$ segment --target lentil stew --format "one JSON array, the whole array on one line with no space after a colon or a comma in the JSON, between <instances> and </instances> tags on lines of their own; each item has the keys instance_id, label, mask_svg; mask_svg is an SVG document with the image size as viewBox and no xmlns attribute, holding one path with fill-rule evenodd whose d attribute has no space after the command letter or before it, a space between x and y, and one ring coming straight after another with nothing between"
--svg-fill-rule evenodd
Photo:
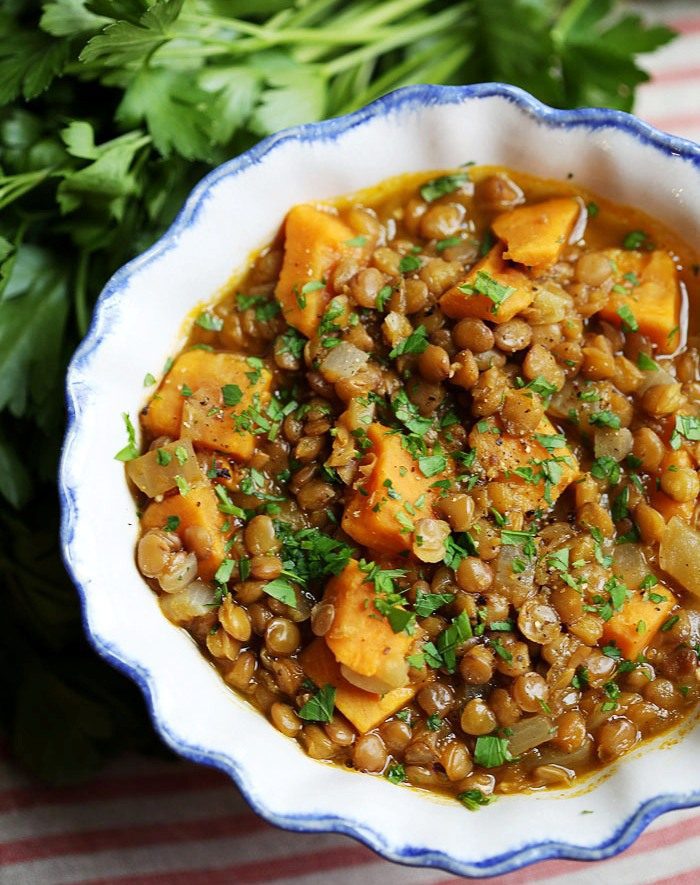
<instances>
[{"instance_id":1,"label":"lentil stew","mask_svg":"<svg viewBox=\"0 0 700 885\"><path fill-rule=\"evenodd\" d=\"M167 618L188 631L225 680L313 757L453 796L472 810L490 801L490 795L570 784L688 716L697 703L700 648L700 353L687 308L698 296L697 260L680 238L637 210L616 206L567 182L550 182L498 167L472 167L439 174L409 175L333 203L292 207L279 233L214 307L198 314L187 343L140 414L145 446L140 456L133 443L120 453L138 498L141 530L136 557Z\"/></svg>"}]
</instances>

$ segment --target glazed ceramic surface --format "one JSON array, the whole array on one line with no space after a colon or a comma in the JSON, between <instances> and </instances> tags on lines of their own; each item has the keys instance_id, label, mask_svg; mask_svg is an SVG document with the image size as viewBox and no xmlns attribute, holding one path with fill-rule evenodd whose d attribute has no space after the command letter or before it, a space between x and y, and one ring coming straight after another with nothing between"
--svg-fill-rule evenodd
<instances>
[{"instance_id":1,"label":"glazed ceramic surface","mask_svg":"<svg viewBox=\"0 0 700 885\"><path fill-rule=\"evenodd\" d=\"M348 193L404 172L450 168L467 162L501 164L548 178L569 178L619 203L636 205L667 223L691 243L700 240L700 147L660 133L625 114L603 110L553 111L515 88L488 84L470 87L413 87L398 91L349 116L280 133L213 171L195 188L170 230L148 251L115 273L100 296L92 326L70 365L67 382L69 421L61 468L64 555L82 599L85 629L98 652L140 684L159 733L180 755L228 771L257 812L278 826L304 831L333 831L353 835L392 860L442 868L461 875L498 875L528 863L554 857L598 859L620 852L657 815L669 809L700 804L700 731L687 724L684 732L646 745L579 790L503 797L473 814L459 804L312 760L225 685L186 633L167 621L133 561L138 523L122 465L112 457L126 443L121 413L136 417L145 400L144 375L158 371L183 342L183 320L198 304L212 300L234 272L243 268L250 253L271 239L291 205Z\"/></svg>"}]
</instances>

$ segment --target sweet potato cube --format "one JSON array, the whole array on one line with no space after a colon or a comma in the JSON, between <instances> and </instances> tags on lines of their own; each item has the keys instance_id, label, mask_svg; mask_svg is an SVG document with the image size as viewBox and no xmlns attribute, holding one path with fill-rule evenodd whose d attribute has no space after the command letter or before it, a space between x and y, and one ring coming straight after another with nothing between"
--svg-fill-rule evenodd
<instances>
[{"instance_id":1,"label":"sweet potato cube","mask_svg":"<svg viewBox=\"0 0 700 885\"><path fill-rule=\"evenodd\" d=\"M469 437L470 444L476 451L478 460L489 479L505 482L512 490L514 506L525 511L549 508L563 492L578 476L579 468L578 461L567 446L547 447L537 440L537 436L548 437L556 435L556 430L547 418L543 417L533 437L516 437L504 433L500 424L494 419L478 421L471 430ZM543 475L544 470L548 470L549 478ZM551 462L543 466L543 462Z\"/></svg>"},{"instance_id":2,"label":"sweet potato cube","mask_svg":"<svg viewBox=\"0 0 700 885\"><path fill-rule=\"evenodd\" d=\"M556 262L562 249L568 241L578 217L582 210L581 203L572 197L561 197L519 207L498 216L492 226L494 233L505 242L506 250L503 257L528 266L548 266Z\"/></svg>"},{"instance_id":3,"label":"sweet potato cube","mask_svg":"<svg viewBox=\"0 0 700 885\"><path fill-rule=\"evenodd\" d=\"M316 639L302 651L300 658L305 674L320 687L328 684L336 687L335 706L362 734L376 727L411 701L418 687L408 686L392 690L381 696L355 687L342 677L339 666L330 650L322 639Z\"/></svg>"},{"instance_id":4,"label":"sweet potato cube","mask_svg":"<svg viewBox=\"0 0 700 885\"><path fill-rule=\"evenodd\" d=\"M216 353L200 350L191 350L184 353L177 359L158 390L142 413L143 425L152 436L188 437L198 447L226 452L236 459L244 461L252 455L255 442L253 433L236 425L235 419L252 406L262 408L269 402L272 376L266 367L252 367L245 356L228 353ZM224 387L230 401L237 400L235 405L227 406L224 401Z\"/></svg>"},{"instance_id":5,"label":"sweet potato cube","mask_svg":"<svg viewBox=\"0 0 700 885\"><path fill-rule=\"evenodd\" d=\"M681 305L681 296L675 264L667 252L659 250L644 252L629 250L608 249L606 254L613 264L615 282L607 303L598 313L601 318L619 327L631 315L638 325L640 332L650 338L657 346L659 353L668 354L676 350L680 342L679 328Z\"/></svg>"},{"instance_id":6,"label":"sweet potato cube","mask_svg":"<svg viewBox=\"0 0 700 885\"><path fill-rule=\"evenodd\" d=\"M500 323L507 322L531 304L540 285L533 281L520 270L506 263L503 257L504 245L500 243L495 245L485 257L472 268L462 282L448 290L441 298L440 305L444 313L453 318L476 317L489 322Z\"/></svg>"},{"instance_id":7,"label":"sweet potato cube","mask_svg":"<svg viewBox=\"0 0 700 885\"><path fill-rule=\"evenodd\" d=\"M406 658L413 640L405 631L395 633L386 617L380 614L375 607L375 587L355 560L350 560L342 572L329 580L325 590L324 601L334 606L334 619L324 638L326 643L333 653L338 663L363 676L376 678L389 685L398 685L407 681L408 668Z\"/></svg>"},{"instance_id":8,"label":"sweet potato cube","mask_svg":"<svg viewBox=\"0 0 700 885\"><path fill-rule=\"evenodd\" d=\"M626 659L633 660L646 648L666 620L677 601L671 592L661 585L657 585L652 592L664 597L664 601L654 602L649 598L649 593L634 592L631 598L605 622L602 640L603 644L615 643Z\"/></svg>"},{"instance_id":9,"label":"sweet potato cube","mask_svg":"<svg viewBox=\"0 0 700 885\"><path fill-rule=\"evenodd\" d=\"M400 435L375 422L367 428L367 436L371 444L361 475L343 513L342 524L344 531L358 543L376 552L394 554L410 549L412 532L416 520L431 516L435 491L432 487L437 477L428 478L423 475L416 461L403 446Z\"/></svg>"},{"instance_id":10,"label":"sweet potato cube","mask_svg":"<svg viewBox=\"0 0 700 885\"><path fill-rule=\"evenodd\" d=\"M284 260L275 292L287 322L309 338L315 333L330 297L326 284L329 275L341 257L350 252L357 254L357 250L348 245L348 241L356 237L356 232L329 211L306 204L294 206L288 213L285 224Z\"/></svg>"},{"instance_id":11,"label":"sweet potato cube","mask_svg":"<svg viewBox=\"0 0 700 885\"><path fill-rule=\"evenodd\" d=\"M224 557L226 536L222 531L224 518L218 507L217 497L211 485L205 484L190 488L186 495L175 494L160 501L155 501L148 505L141 518L141 525L144 532L154 528L163 529L168 523L168 517L175 517L180 521L175 530L184 545L186 529L191 526L197 526L207 530L211 539L211 551L209 555L198 562L198 574L204 580L211 580Z\"/></svg>"}]
</instances>

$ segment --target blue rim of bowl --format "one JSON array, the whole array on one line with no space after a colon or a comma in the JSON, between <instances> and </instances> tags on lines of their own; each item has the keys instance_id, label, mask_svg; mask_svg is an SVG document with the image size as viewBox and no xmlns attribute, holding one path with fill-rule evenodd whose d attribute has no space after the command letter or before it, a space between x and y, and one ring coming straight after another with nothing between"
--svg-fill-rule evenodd
<instances>
[{"instance_id":1,"label":"blue rim of bowl","mask_svg":"<svg viewBox=\"0 0 700 885\"><path fill-rule=\"evenodd\" d=\"M84 390L81 369L101 343L108 320L108 308L128 282L130 276L174 247L179 233L194 223L210 189L221 179L233 176L260 162L278 146L291 140L305 142L334 140L371 119L415 107L450 104L495 97L504 99L551 128L619 129L668 156L692 163L700 170L700 146L685 139L668 135L624 112L600 108L588 108L564 111L549 107L517 87L496 83L462 86L415 85L399 89L350 114L321 122L297 126L265 138L250 150L210 171L193 189L171 226L153 246L118 270L107 283L97 301L89 330L71 360L66 377L67 421L59 474L59 495L61 510L61 543L65 564L78 590L85 633L98 654L129 677L141 688L153 723L165 741L183 758L222 770L231 777L254 810L272 824L291 831L336 833L353 837L392 862L444 870L465 877L484 877L502 875L540 861L563 859L591 861L613 857L631 845L654 819L667 812L700 805L700 790L682 794L665 794L646 801L607 838L592 847L547 840L535 842L477 861L459 859L422 846L390 844L381 833L338 815L307 815L279 814L267 806L263 797L256 795L246 773L235 760L183 742L159 716L154 679L138 662L127 660L114 645L91 630L88 618L87 592L72 564L72 552L77 519L76 487L72 485L68 465L73 444L78 436Z\"/></svg>"}]
</instances>

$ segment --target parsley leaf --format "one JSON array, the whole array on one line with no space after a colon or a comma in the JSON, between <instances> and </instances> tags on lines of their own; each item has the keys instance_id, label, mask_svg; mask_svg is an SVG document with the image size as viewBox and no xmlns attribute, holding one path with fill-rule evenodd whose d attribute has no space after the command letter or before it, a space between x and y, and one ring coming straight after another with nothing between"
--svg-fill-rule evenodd
<instances>
[{"instance_id":1,"label":"parsley leaf","mask_svg":"<svg viewBox=\"0 0 700 885\"><path fill-rule=\"evenodd\" d=\"M392 359L398 356L406 354L420 354L424 352L428 346L427 333L425 326L421 324L414 329L408 337L404 339L394 346L390 352L389 357Z\"/></svg>"},{"instance_id":2,"label":"parsley leaf","mask_svg":"<svg viewBox=\"0 0 700 885\"><path fill-rule=\"evenodd\" d=\"M336 689L330 685L325 685L302 706L298 712L299 717L307 721L326 722L330 722L332 718L335 704Z\"/></svg>"},{"instance_id":3,"label":"parsley leaf","mask_svg":"<svg viewBox=\"0 0 700 885\"><path fill-rule=\"evenodd\" d=\"M467 173L456 173L442 176L431 180L424 184L420 189L421 196L429 203L441 197L451 193L457 190L470 179Z\"/></svg>"},{"instance_id":4,"label":"parsley leaf","mask_svg":"<svg viewBox=\"0 0 700 885\"><path fill-rule=\"evenodd\" d=\"M507 738L490 735L482 735L477 738L474 751L474 760L476 764L486 768L492 768L500 766L507 762L514 761L509 749L509 743Z\"/></svg>"}]
</instances>

